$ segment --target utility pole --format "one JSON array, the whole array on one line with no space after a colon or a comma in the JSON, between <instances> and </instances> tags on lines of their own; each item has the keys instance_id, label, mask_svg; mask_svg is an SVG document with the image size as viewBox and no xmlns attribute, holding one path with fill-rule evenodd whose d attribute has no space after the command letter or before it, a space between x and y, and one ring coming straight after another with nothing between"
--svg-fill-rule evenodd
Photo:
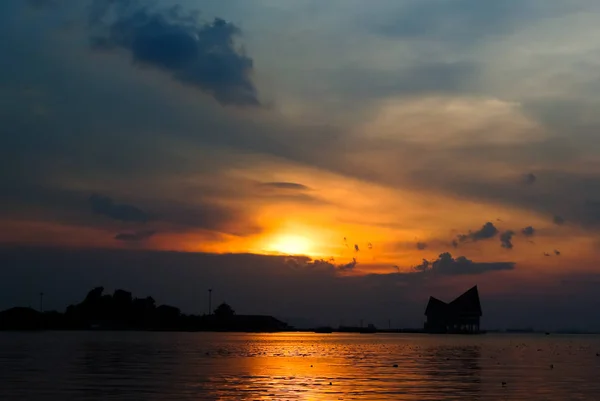
<instances>
[{"instance_id":1,"label":"utility pole","mask_svg":"<svg viewBox=\"0 0 600 401\"><path fill-rule=\"evenodd\" d=\"M208 315L210 316L212 313L212 288L208 289Z\"/></svg>"},{"instance_id":2,"label":"utility pole","mask_svg":"<svg viewBox=\"0 0 600 401\"><path fill-rule=\"evenodd\" d=\"M44 293L42 292L39 293L40 300L40 304L39 309L40 313L43 313L43 299Z\"/></svg>"}]
</instances>

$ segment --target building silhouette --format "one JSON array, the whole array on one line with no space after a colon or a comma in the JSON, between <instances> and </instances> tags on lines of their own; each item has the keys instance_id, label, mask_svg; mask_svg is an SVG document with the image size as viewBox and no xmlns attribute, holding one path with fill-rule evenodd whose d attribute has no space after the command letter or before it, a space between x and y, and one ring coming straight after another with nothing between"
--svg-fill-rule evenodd
<instances>
[{"instance_id":1,"label":"building silhouette","mask_svg":"<svg viewBox=\"0 0 600 401\"><path fill-rule=\"evenodd\" d=\"M480 332L480 319L482 315L482 311L477 286L475 286L470 289L451 302L446 303L434 297L430 297L425 312L427 319L424 326L425 331L431 333L453 333L474 334Z\"/></svg>"}]
</instances>

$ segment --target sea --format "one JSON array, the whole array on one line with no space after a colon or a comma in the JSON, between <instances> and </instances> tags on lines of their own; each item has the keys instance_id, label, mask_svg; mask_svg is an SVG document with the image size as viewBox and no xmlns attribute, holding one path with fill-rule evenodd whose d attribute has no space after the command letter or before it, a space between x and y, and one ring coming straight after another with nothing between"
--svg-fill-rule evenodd
<instances>
[{"instance_id":1,"label":"sea","mask_svg":"<svg viewBox=\"0 0 600 401\"><path fill-rule=\"evenodd\" d=\"M342 334L288 333L268 334L222 333L126 332L0 332L0 400L371 400L562 400L600 400L600 335L490 334L469 336L412 334Z\"/></svg>"}]
</instances>

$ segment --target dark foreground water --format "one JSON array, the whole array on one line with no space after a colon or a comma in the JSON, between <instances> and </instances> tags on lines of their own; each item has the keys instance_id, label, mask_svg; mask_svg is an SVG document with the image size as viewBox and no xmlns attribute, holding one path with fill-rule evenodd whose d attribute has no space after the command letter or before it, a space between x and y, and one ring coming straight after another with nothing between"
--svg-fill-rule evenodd
<instances>
[{"instance_id":1,"label":"dark foreground water","mask_svg":"<svg viewBox=\"0 0 600 401\"><path fill-rule=\"evenodd\" d=\"M331 400L600 400L600 337L590 336L491 335L477 336L388 335L378 334L307 334L303 333L265 334L78 332L50 332L46 333L0 333L0 400Z\"/></svg>"}]
</instances>

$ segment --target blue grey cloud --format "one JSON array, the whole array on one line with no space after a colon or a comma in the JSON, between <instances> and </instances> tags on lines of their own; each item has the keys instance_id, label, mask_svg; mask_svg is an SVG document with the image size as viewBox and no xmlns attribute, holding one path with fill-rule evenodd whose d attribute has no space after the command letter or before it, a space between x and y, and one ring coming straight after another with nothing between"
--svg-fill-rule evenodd
<instances>
[{"instance_id":1,"label":"blue grey cloud","mask_svg":"<svg viewBox=\"0 0 600 401\"><path fill-rule=\"evenodd\" d=\"M183 84L190 85L210 94L222 105L234 105L257 106L259 102L256 89L251 79L251 75L254 67L252 59L236 46L234 40L241 32L237 26L220 18L215 18L211 23L201 23L197 22L195 13L184 13L176 6L162 12L146 6L144 2L128 0L95 0L90 12L90 23L94 33L92 37L92 47L97 50L106 50L123 49L129 51L135 65L151 67L164 71Z\"/></svg>"},{"instance_id":2,"label":"blue grey cloud","mask_svg":"<svg viewBox=\"0 0 600 401\"><path fill-rule=\"evenodd\" d=\"M408 2L398 11L389 17L386 22L376 27L376 31L385 35L401 38L411 38L434 37L440 39L470 41L482 40L485 36L508 33L517 26L539 16L540 11L534 2L523 0L487 1L471 0L420 0Z\"/></svg>"},{"instance_id":3,"label":"blue grey cloud","mask_svg":"<svg viewBox=\"0 0 600 401\"><path fill-rule=\"evenodd\" d=\"M89 199L93 213L106 216L123 222L140 222L145 223L149 218L148 214L139 208L133 205L116 203L109 197L97 194L93 194Z\"/></svg>"}]
</instances>

